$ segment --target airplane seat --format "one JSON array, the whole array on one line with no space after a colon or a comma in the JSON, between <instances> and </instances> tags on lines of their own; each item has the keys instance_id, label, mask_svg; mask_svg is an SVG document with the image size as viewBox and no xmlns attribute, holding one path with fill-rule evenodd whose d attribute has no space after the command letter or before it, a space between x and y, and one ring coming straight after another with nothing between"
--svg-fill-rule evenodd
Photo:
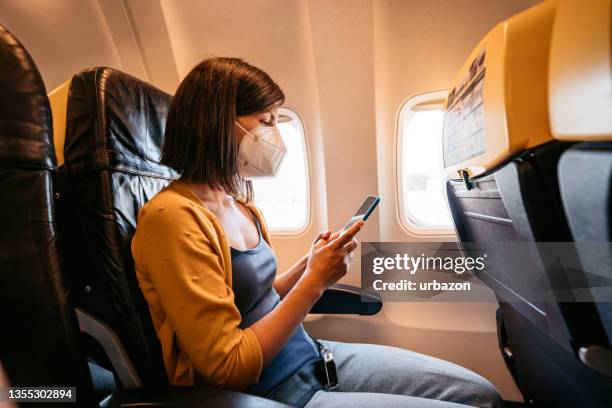
<instances>
[{"instance_id":1,"label":"airplane seat","mask_svg":"<svg viewBox=\"0 0 612 408\"><path fill-rule=\"evenodd\" d=\"M23 45L4 27L0 25L0 197L0 284L3 333L0 337L0 360L8 381L14 387L48 386L59 387L77 387L79 406L94 404L93 389L84 357L79 351L78 327L74 311L67 301L67 293L64 285L57 239L58 232L53 204L55 200L54 177L57 170L54 150L50 108L43 80L37 66Z\"/></svg>"},{"instance_id":2,"label":"airplane seat","mask_svg":"<svg viewBox=\"0 0 612 408\"><path fill-rule=\"evenodd\" d=\"M62 197L59 203L62 232L62 250L66 255L67 275L73 301L81 320L89 322L81 324L88 336L89 355L101 365L114 371L119 380L118 388L123 389L142 387L167 387L168 382L161 356L161 349L150 316L146 302L141 292L134 272L130 248L130 241L136 226L137 213L144 203L178 176L171 169L158 163L165 120L172 96L131 76L110 68L95 68L77 73L54 94L63 95L66 113L63 164L60 168L59 187ZM111 328L118 341L114 348L112 340L105 340L104 327ZM102 353L91 339L96 339L106 353ZM130 358L120 358L125 352Z\"/></svg>"},{"instance_id":3,"label":"airplane seat","mask_svg":"<svg viewBox=\"0 0 612 408\"><path fill-rule=\"evenodd\" d=\"M559 181L563 204L575 242L587 287L587 299L595 302L600 322L603 328L603 335L591 344L581 345L580 356L582 361L605 375L612 376L612 222L612 54L611 45L612 23L610 19L612 8L611 2L598 0L588 7L577 1L566 0L560 3L551 49L549 96L551 131L556 140L577 143L562 155L558 168Z\"/></svg>"},{"instance_id":4,"label":"airplane seat","mask_svg":"<svg viewBox=\"0 0 612 408\"><path fill-rule=\"evenodd\" d=\"M501 244L510 256L490 263L478 276L495 291L499 303L498 326L501 353L527 402L536 406L607 406L610 402L609 383L579 361L575 345L588 341L596 330L597 321L592 304L559 301L556 290L568 286L564 270L554 269L555 256L537 243L572 241L572 235L563 210L557 177L558 160L573 143L555 140L551 134L548 116L548 60L557 2L549 0L499 24L490 31L476 47L461 70L447 98L444 117L443 162L448 175L447 196L458 237L462 242L494 248L494 252L501 253Z\"/></svg>"}]
</instances>

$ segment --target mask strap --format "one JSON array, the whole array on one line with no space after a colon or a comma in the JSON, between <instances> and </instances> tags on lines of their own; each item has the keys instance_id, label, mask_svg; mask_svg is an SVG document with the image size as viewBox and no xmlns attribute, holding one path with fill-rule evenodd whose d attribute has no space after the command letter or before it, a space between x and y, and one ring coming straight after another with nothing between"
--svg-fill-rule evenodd
<instances>
[{"instance_id":1,"label":"mask strap","mask_svg":"<svg viewBox=\"0 0 612 408\"><path fill-rule=\"evenodd\" d=\"M245 133L250 134L250 132L243 127L238 121L235 121L235 124L242 129Z\"/></svg>"}]
</instances>

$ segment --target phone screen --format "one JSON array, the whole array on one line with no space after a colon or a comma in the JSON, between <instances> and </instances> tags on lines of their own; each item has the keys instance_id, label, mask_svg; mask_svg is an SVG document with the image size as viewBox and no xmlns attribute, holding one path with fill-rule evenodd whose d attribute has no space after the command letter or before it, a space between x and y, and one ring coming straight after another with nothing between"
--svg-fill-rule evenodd
<instances>
[{"instance_id":1,"label":"phone screen","mask_svg":"<svg viewBox=\"0 0 612 408\"><path fill-rule=\"evenodd\" d=\"M368 196L346 225L345 224L344 230L348 229L352 225L359 220L363 219L365 221L377 206L380 200L378 196Z\"/></svg>"},{"instance_id":2,"label":"phone screen","mask_svg":"<svg viewBox=\"0 0 612 408\"><path fill-rule=\"evenodd\" d=\"M362 216L369 215L369 211L372 206L379 201L379 198L375 196L368 196L365 200L361 206L356 212L353 216Z\"/></svg>"}]
</instances>

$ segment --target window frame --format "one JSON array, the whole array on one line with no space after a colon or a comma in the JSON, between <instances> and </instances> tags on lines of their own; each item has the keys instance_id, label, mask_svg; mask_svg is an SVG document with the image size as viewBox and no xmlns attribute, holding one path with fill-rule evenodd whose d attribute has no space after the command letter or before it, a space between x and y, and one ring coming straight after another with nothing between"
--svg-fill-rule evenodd
<instances>
[{"instance_id":1,"label":"window frame","mask_svg":"<svg viewBox=\"0 0 612 408\"><path fill-rule=\"evenodd\" d=\"M437 226L425 226L419 225L412 219L410 214L406 212L403 170L405 165L402 156L406 136L404 132L405 125L415 113L414 108L420 105L431 105L432 110L439 107L443 108L444 101L448 93L448 89L442 89L415 94L405 99L400 105L396 117L395 141L396 151L396 169L397 203L399 223L402 228L408 233L419 236L434 236L439 237L456 236L456 232L453 224L449 227ZM448 197L444 194L444 201L448 207Z\"/></svg>"},{"instance_id":2,"label":"window frame","mask_svg":"<svg viewBox=\"0 0 612 408\"><path fill-rule=\"evenodd\" d=\"M279 120L281 116L286 116L292 119L297 125L299 134L301 132L301 142L304 154L304 166L306 181L306 217L303 225L297 228L270 228L269 232L271 236L298 236L304 233L310 226L312 220L311 207L311 179L309 154L307 133L302 119L298 113L289 107L283 106L278 109Z\"/></svg>"}]
</instances>

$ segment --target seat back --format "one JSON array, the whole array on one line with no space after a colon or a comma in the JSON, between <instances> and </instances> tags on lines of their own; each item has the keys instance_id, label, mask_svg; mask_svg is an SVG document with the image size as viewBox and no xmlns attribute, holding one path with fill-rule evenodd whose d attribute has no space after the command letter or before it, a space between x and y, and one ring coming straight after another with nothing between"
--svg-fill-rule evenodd
<instances>
[{"instance_id":1,"label":"seat back","mask_svg":"<svg viewBox=\"0 0 612 408\"><path fill-rule=\"evenodd\" d=\"M447 99L444 123L444 164L448 175L447 192L454 221L460 241L481 243L496 242L517 242L568 241L571 237L563 212L556 180L556 168L559 157L569 144L555 141L549 130L547 103L548 52L556 8L554 2L545 2L499 24L476 47L461 70ZM535 291L525 290L523 283L538 281L541 290L550 290L544 263L535 247L528 248L524 257L507 259L503 265L493 264L482 277L494 288L503 301L512 302L523 315L545 333L556 337L562 342L567 341L567 332L551 333L552 324L547 305L532 297Z\"/></svg>"},{"instance_id":2,"label":"seat back","mask_svg":"<svg viewBox=\"0 0 612 408\"><path fill-rule=\"evenodd\" d=\"M164 369L160 346L151 320L147 305L138 285L130 251L130 242L135 229L137 213L145 203L177 176L174 172L158 163L162 138L171 96L151 85L119 71L108 68L94 68L75 75L68 84L66 130L64 145L64 164L60 167L61 211L61 223L66 229L62 242L62 250L66 254L69 283L75 303L89 321L89 331L102 345L110 360L107 368L115 370L124 388L167 385L168 380ZM122 364L127 373L118 372L118 364ZM119 362L115 360L126 358L130 361Z\"/></svg>"},{"instance_id":3,"label":"seat back","mask_svg":"<svg viewBox=\"0 0 612 408\"><path fill-rule=\"evenodd\" d=\"M3 332L0 338L0 360L11 386L53 386L76 387L80 406L92 406L93 390L85 359L79 351L78 332L74 311L67 301L57 243L57 230L54 206L54 175L56 171L50 108L42 78L34 62L22 45L6 28L0 26L0 197L0 287L3 292L0 298Z\"/></svg>"},{"instance_id":4,"label":"seat back","mask_svg":"<svg viewBox=\"0 0 612 408\"><path fill-rule=\"evenodd\" d=\"M612 26L610 19L612 8L611 2L598 0L586 7L578 1L566 0L560 4L551 50L549 99L551 128L554 137L558 140L577 143L564 153L559 163L558 172L563 204L589 288L589 294L596 303L600 323L604 329L605 335L590 345L582 344L584 354L592 346L604 347L608 352L608 375L612 375L612 295L612 58L611 42Z\"/></svg>"},{"instance_id":5,"label":"seat back","mask_svg":"<svg viewBox=\"0 0 612 408\"><path fill-rule=\"evenodd\" d=\"M608 402L607 384L579 361L575 345L597 335L593 304L561 302L556 289L567 286L567 272L562 268L550 268L556 258L534 243L571 241L572 237L562 206L557 177L557 166L561 156L573 143L554 139L550 131L548 101L549 54L557 7L557 1L543 3L499 24L478 45L462 69L447 100L444 128L444 163L449 176L447 192L452 215L460 241L485 244L506 243L507 247L522 247L523 252L488 265L480 278L495 290L500 304L498 326L501 351L526 400L542 406L601 406Z\"/></svg>"}]
</instances>

